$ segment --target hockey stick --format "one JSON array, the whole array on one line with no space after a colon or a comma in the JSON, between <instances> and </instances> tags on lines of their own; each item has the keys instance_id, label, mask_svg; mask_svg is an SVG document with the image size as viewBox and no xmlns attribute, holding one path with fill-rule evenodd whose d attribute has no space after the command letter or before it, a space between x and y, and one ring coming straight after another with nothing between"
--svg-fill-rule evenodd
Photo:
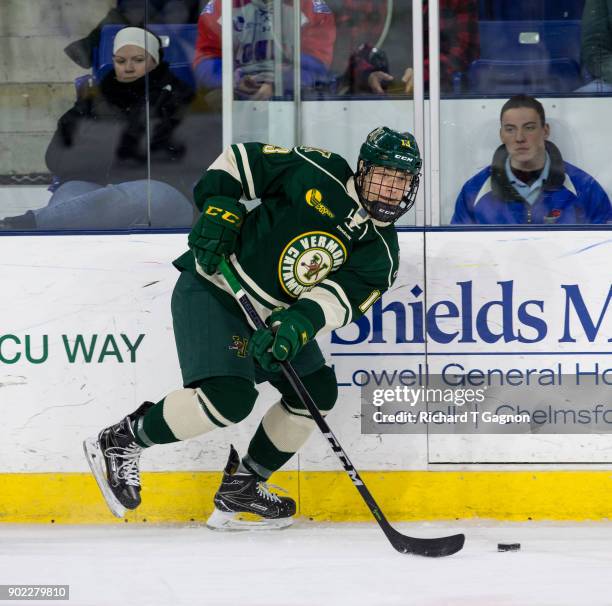
<instances>
[{"instance_id":1,"label":"hockey stick","mask_svg":"<svg viewBox=\"0 0 612 606\"><path fill-rule=\"evenodd\" d=\"M465 539L463 533L450 536L430 539L416 538L404 535L395 530L389 523L373 497L341 446L303 384L290 362L280 362L281 370L329 443L333 451L339 459L354 485L367 505L387 538L395 549L401 553L432 557L438 557L452 555L462 549ZM266 325L259 315L225 259L220 262L219 268L232 291L236 300L256 328L266 328Z\"/></svg>"}]
</instances>

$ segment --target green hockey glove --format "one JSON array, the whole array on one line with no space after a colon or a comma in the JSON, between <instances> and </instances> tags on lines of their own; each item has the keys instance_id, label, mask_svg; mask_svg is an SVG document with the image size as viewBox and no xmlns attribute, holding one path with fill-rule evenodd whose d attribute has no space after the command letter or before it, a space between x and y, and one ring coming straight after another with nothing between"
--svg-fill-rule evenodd
<instances>
[{"instance_id":1,"label":"green hockey glove","mask_svg":"<svg viewBox=\"0 0 612 606\"><path fill-rule=\"evenodd\" d=\"M256 330L249 343L249 351L264 370L275 372L281 368L276 361L289 361L293 359L307 342L314 336L315 330L311 321L298 311L294 310L291 308L274 310L267 321L270 328Z\"/></svg>"},{"instance_id":2,"label":"green hockey glove","mask_svg":"<svg viewBox=\"0 0 612 606\"><path fill-rule=\"evenodd\" d=\"M188 237L188 245L193 252L198 263L207 274L214 274L222 258L229 255L235 250L237 241L246 211L244 205L232 198L221 196L214 196L206 200L202 214L192 229Z\"/></svg>"}]
</instances>

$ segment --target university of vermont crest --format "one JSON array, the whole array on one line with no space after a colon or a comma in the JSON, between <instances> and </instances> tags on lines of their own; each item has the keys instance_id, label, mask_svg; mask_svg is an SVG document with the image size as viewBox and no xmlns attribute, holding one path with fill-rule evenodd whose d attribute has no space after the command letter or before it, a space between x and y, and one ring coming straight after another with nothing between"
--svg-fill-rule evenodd
<instances>
[{"instance_id":1,"label":"university of vermont crest","mask_svg":"<svg viewBox=\"0 0 612 606\"><path fill-rule=\"evenodd\" d=\"M338 238L326 232L318 231L303 233L290 241L281 254L278 268L279 280L284 291L289 295L296 298L303 292L310 289L342 265L346 259L347 253L345 246Z\"/></svg>"}]
</instances>

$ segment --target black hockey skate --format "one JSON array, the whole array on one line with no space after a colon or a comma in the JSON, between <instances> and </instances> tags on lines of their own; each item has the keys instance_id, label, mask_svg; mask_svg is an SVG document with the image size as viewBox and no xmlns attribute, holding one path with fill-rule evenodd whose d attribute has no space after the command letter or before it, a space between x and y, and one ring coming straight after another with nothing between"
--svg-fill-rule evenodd
<instances>
[{"instance_id":1,"label":"black hockey skate","mask_svg":"<svg viewBox=\"0 0 612 606\"><path fill-rule=\"evenodd\" d=\"M281 497L271 492L267 484L259 480L254 475L237 471L240 461L237 451L231 445L230 453L221 484L214 498L215 510L206 522L207 526L212 529L219 530L280 529L292 524L296 508L295 501L289 497Z\"/></svg>"},{"instance_id":2,"label":"black hockey skate","mask_svg":"<svg viewBox=\"0 0 612 606\"><path fill-rule=\"evenodd\" d=\"M133 428L134 423L154 404L150 402L145 402L133 413L127 416L118 423L102 430L96 438L86 439L83 444L86 457L103 496L113 514L118 517L124 517L126 509L134 510L141 504L140 489L139 459L143 448L136 443Z\"/></svg>"}]
</instances>

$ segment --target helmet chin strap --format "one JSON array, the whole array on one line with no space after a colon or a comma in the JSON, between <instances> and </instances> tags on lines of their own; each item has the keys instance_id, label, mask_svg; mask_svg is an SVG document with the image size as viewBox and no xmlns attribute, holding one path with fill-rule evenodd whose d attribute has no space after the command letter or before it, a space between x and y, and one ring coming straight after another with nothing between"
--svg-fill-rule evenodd
<instances>
[{"instance_id":1,"label":"helmet chin strap","mask_svg":"<svg viewBox=\"0 0 612 606\"><path fill-rule=\"evenodd\" d=\"M365 206L371 218L384 224L391 224L404 214L405 205L391 205L379 200L373 201L366 201Z\"/></svg>"}]
</instances>

